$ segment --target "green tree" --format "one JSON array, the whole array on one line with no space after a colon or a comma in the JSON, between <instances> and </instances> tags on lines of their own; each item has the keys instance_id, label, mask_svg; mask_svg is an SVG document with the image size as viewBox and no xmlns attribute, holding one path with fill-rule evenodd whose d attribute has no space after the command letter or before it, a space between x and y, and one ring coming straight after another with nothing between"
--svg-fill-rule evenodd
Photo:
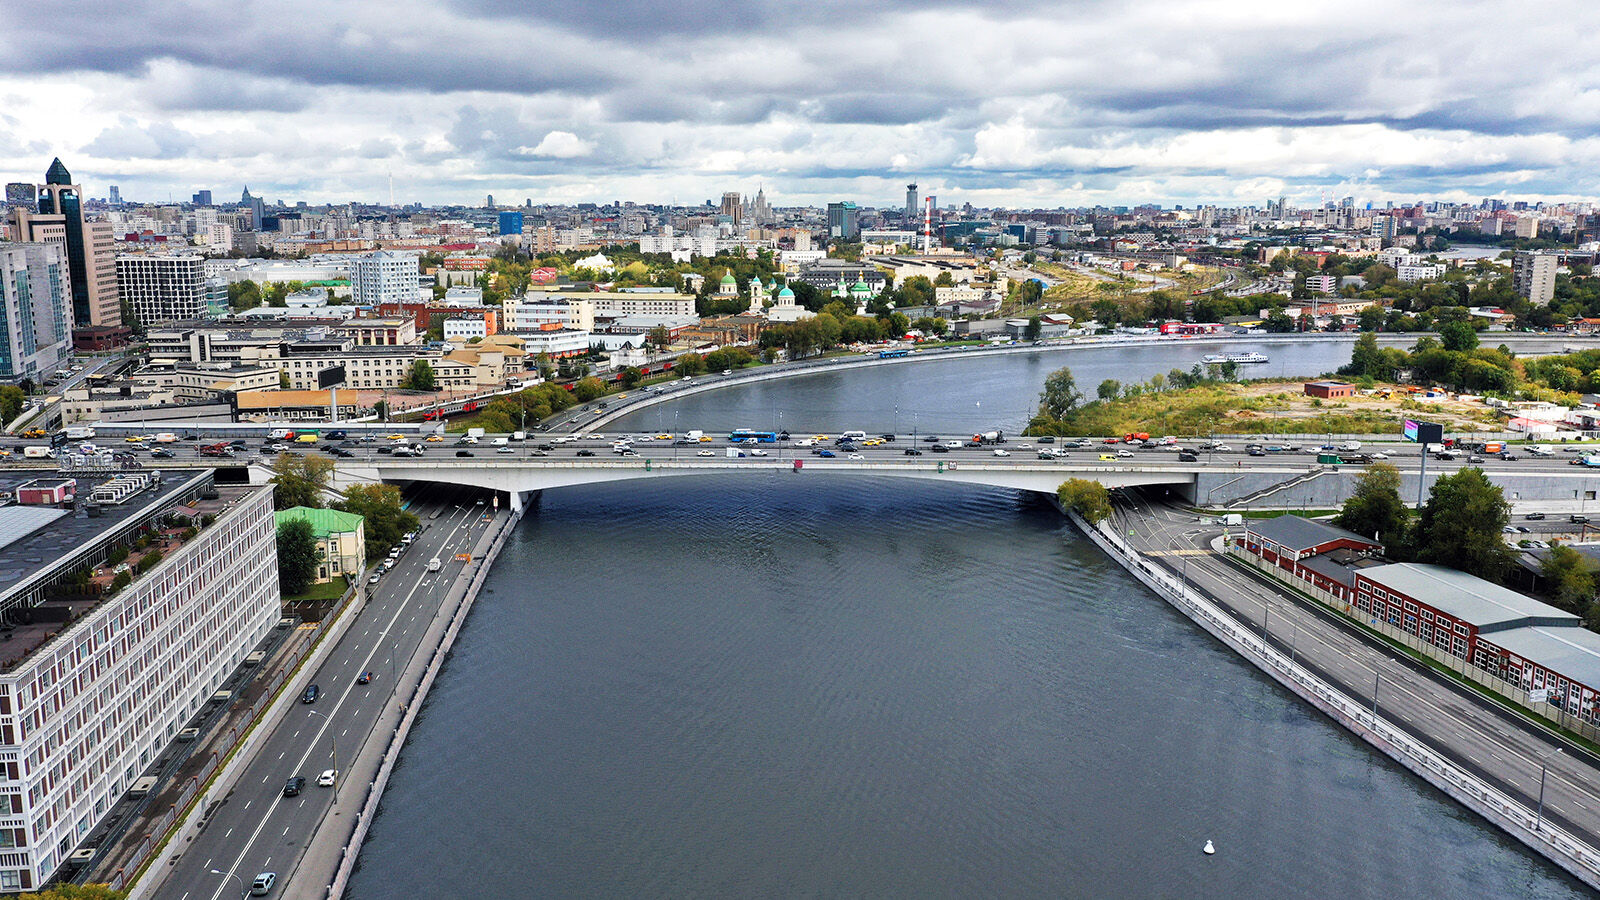
<instances>
[{"instance_id":1,"label":"green tree","mask_svg":"<svg viewBox=\"0 0 1600 900\"><path fill-rule=\"evenodd\" d=\"M691 376L703 374L707 370L703 355L690 353L677 357L674 366L674 370L678 375Z\"/></svg>"},{"instance_id":2,"label":"green tree","mask_svg":"<svg viewBox=\"0 0 1600 900\"><path fill-rule=\"evenodd\" d=\"M235 311L244 311L260 306L263 301L262 293L259 285L251 280L244 280L228 285L227 291L229 308Z\"/></svg>"},{"instance_id":3,"label":"green tree","mask_svg":"<svg viewBox=\"0 0 1600 900\"><path fill-rule=\"evenodd\" d=\"M317 542L310 522L305 520L291 520L278 525L276 539L281 593L285 596L295 596L304 593L314 581L317 565Z\"/></svg>"},{"instance_id":4,"label":"green tree","mask_svg":"<svg viewBox=\"0 0 1600 900\"><path fill-rule=\"evenodd\" d=\"M1295 323L1282 309L1275 309L1270 311L1263 324L1264 330L1270 333L1289 333L1295 331Z\"/></svg>"},{"instance_id":5,"label":"green tree","mask_svg":"<svg viewBox=\"0 0 1600 900\"><path fill-rule=\"evenodd\" d=\"M1386 311L1380 306L1370 306L1361 310L1358 314L1359 329L1363 332L1374 332L1381 329L1385 321Z\"/></svg>"},{"instance_id":6,"label":"green tree","mask_svg":"<svg viewBox=\"0 0 1600 900\"><path fill-rule=\"evenodd\" d=\"M1121 390L1121 385L1119 381L1115 379L1105 379L1099 385L1097 389L1097 396L1100 401L1111 401L1116 399L1120 396Z\"/></svg>"},{"instance_id":7,"label":"green tree","mask_svg":"<svg viewBox=\"0 0 1600 900\"><path fill-rule=\"evenodd\" d=\"M404 388L421 391L432 391L437 389L437 382L432 368L427 360L418 359L414 361L401 385Z\"/></svg>"},{"instance_id":8,"label":"green tree","mask_svg":"<svg viewBox=\"0 0 1600 900\"><path fill-rule=\"evenodd\" d=\"M1351 496L1346 500L1334 522L1337 527L1365 536L1370 536L1391 547L1403 541L1410 515L1399 493L1400 473L1395 466L1382 462L1377 462L1368 467L1356 480Z\"/></svg>"},{"instance_id":9,"label":"green tree","mask_svg":"<svg viewBox=\"0 0 1600 900\"><path fill-rule=\"evenodd\" d=\"M312 507L323 507L322 495L326 490L334 465L333 461L322 456L308 456L297 453L285 453L278 456L273 465L274 474L270 481L275 485L274 498L275 508L281 510L299 506Z\"/></svg>"},{"instance_id":10,"label":"green tree","mask_svg":"<svg viewBox=\"0 0 1600 900\"><path fill-rule=\"evenodd\" d=\"M939 275L935 278L933 283L935 287L954 287L954 280L952 275L949 271L939 272Z\"/></svg>"},{"instance_id":11,"label":"green tree","mask_svg":"<svg viewBox=\"0 0 1600 900\"><path fill-rule=\"evenodd\" d=\"M1596 587L1595 577L1584 555L1564 544L1552 543L1541 564L1541 575L1546 583L1546 592L1556 605L1570 612L1583 614L1594 599Z\"/></svg>"},{"instance_id":12,"label":"green tree","mask_svg":"<svg viewBox=\"0 0 1600 900\"><path fill-rule=\"evenodd\" d=\"M606 384L597 377L589 376L580 380L574 385L573 396L580 402L588 402L606 394Z\"/></svg>"},{"instance_id":13,"label":"green tree","mask_svg":"<svg viewBox=\"0 0 1600 900\"><path fill-rule=\"evenodd\" d=\"M1037 341L1040 336L1042 328L1041 319L1040 315L1031 315L1028 320L1023 333L1023 339L1027 341Z\"/></svg>"},{"instance_id":14,"label":"green tree","mask_svg":"<svg viewBox=\"0 0 1600 900\"><path fill-rule=\"evenodd\" d=\"M387 401L381 399L374 402L373 407L375 415L382 421L388 421L389 407Z\"/></svg>"},{"instance_id":15,"label":"green tree","mask_svg":"<svg viewBox=\"0 0 1600 900\"><path fill-rule=\"evenodd\" d=\"M1074 478L1062 483L1058 488L1058 500L1063 507L1077 513L1092 524L1097 524L1112 513L1107 487L1097 481Z\"/></svg>"},{"instance_id":16,"label":"green tree","mask_svg":"<svg viewBox=\"0 0 1600 900\"><path fill-rule=\"evenodd\" d=\"M116 890L104 884L77 885L73 884L58 884L38 892L25 892L15 896L15 900L124 900L128 895L126 891Z\"/></svg>"},{"instance_id":17,"label":"green tree","mask_svg":"<svg viewBox=\"0 0 1600 900\"><path fill-rule=\"evenodd\" d=\"M1476 349L1479 343L1477 334L1469 323L1465 321L1451 321L1440 326L1438 330L1444 349L1448 351L1464 352Z\"/></svg>"},{"instance_id":18,"label":"green tree","mask_svg":"<svg viewBox=\"0 0 1600 900\"><path fill-rule=\"evenodd\" d=\"M383 557L399 543L404 534L417 528L421 522L416 515L404 509L399 489L391 484L353 485L346 489L341 500L333 504L333 508L363 516L367 559L373 560Z\"/></svg>"},{"instance_id":19,"label":"green tree","mask_svg":"<svg viewBox=\"0 0 1600 900\"><path fill-rule=\"evenodd\" d=\"M2 385L0 389L0 426L12 421L21 413L25 400L25 395L22 389L15 385Z\"/></svg>"},{"instance_id":20,"label":"green tree","mask_svg":"<svg viewBox=\"0 0 1600 900\"><path fill-rule=\"evenodd\" d=\"M621 370L620 375L621 383L626 387L631 389L639 384L643 377L643 373L641 369L632 365Z\"/></svg>"},{"instance_id":21,"label":"green tree","mask_svg":"<svg viewBox=\"0 0 1600 900\"><path fill-rule=\"evenodd\" d=\"M1077 409L1083 399L1081 394L1076 387L1075 379L1069 368L1063 367L1050 374L1046 379L1041 397L1041 411L1050 417L1056 419L1063 419Z\"/></svg>"},{"instance_id":22,"label":"green tree","mask_svg":"<svg viewBox=\"0 0 1600 900\"><path fill-rule=\"evenodd\" d=\"M1503 539L1502 530L1509 521L1509 507L1500 488L1491 483L1480 468L1469 467L1435 481L1419 518L1415 543L1420 561L1453 567L1491 581L1499 581L1511 564L1515 555Z\"/></svg>"}]
</instances>

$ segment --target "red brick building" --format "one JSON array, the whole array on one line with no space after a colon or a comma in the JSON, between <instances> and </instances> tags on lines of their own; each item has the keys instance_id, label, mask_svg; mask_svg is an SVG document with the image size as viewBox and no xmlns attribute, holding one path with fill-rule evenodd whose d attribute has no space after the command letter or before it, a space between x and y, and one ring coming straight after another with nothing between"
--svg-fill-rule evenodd
<instances>
[{"instance_id":1,"label":"red brick building","mask_svg":"<svg viewBox=\"0 0 1600 900\"><path fill-rule=\"evenodd\" d=\"M1383 546L1378 542L1328 524L1296 516L1286 515L1271 519L1247 520L1245 536L1236 540L1253 555L1316 588L1348 602L1354 591L1349 564L1354 558L1382 554Z\"/></svg>"},{"instance_id":2,"label":"red brick building","mask_svg":"<svg viewBox=\"0 0 1600 900\"><path fill-rule=\"evenodd\" d=\"M1331 381L1305 382L1304 387L1304 395L1325 399L1339 399L1351 397L1356 393L1354 385L1347 383Z\"/></svg>"}]
</instances>

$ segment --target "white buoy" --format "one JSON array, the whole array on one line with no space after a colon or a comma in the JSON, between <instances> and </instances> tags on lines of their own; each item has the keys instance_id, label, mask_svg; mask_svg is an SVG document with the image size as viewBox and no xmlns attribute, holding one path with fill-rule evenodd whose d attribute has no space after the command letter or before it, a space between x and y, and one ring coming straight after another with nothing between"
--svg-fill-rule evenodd
<instances>
[{"instance_id":1,"label":"white buoy","mask_svg":"<svg viewBox=\"0 0 1600 900\"><path fill-rule=\"evenodd\" d=\"M1207 840L1204 845L1203 849L1203 853L1207 855L1212 855L1216 852L1212 840Z\"/></svg>"}]
</instances>

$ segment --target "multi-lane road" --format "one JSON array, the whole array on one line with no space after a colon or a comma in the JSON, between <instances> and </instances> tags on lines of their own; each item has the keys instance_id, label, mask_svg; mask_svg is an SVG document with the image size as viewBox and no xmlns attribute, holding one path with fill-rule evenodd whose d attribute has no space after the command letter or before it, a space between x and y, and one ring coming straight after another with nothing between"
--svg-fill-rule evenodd
<instances>
[{"instance_id":1,"label":"multi-lane road","mask_svg":"<svg viewBox=\"0 0 1600 900\"><path fill-rule=\"evenodd\" d=\"M396 689L413 657L424 657L434 649L422 641L448 596L457 597L464 564L454 555L473 552L494 524L505 516L470 492L437 487L421 489L410 507L422 518L422 532L377 585L361 585L368 596L344 634L309 679L320 688L315 703L295 702L248 763L231 793L209 813L209 821L167 872L157 896L179 900L220 900L238 895L259 873L274 872L278 883L272 894L281 894L296 871L319 825L331 815L353 824L371 774L352 776L351 767L382 719L386 723L376 742L386 741L389 721L409 691ZM295 775L307 780L298 796L284 796L285 782ZM302 872L300 876L324 887L332 869ZM318 775L333 768L340 772L334 787L317 786ZM438 572L428 572L428 562L436 556L443 564ZM359 685L358 676L371 671L371 682Z\"/></svg>"},{"instance_id":2,"label":"multi-lane road","mask_svg":"<svg viewBox=\"0 0 1600 900\"><path fill-rule=\"evenodd\" d=\"M1376 689L1378 711L1413 737L1533 810L1537 809L1544 772L1544 817L1594 846L1600 846L1600 759L1578 746L1560 739L1520 714L1489 701L1432 670L1385 647L1339 614L1298 598L1268 578L1220 557L1210 546L1222 529L1184 509L1168 503L1159 489L1127 492L1114 509L1118 528L1138 550L1230 611L1235 618L1265 632L1277 647L1350 696L1369 703Z\"/></svg>"}]
</instances>

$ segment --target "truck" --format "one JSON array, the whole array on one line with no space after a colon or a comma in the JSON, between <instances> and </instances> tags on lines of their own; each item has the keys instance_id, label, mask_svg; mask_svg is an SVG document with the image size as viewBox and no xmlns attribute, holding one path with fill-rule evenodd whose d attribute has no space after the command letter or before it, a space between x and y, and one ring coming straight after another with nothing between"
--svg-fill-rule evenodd
<instances>
[{"instance_id":1,"label":"truck","mask_svg":"<svg viewBox=\"0 0 1600 900\"><path fill-rule=\"evenodd\" d=\"M704 432L698 428L684 432L684 439L697 442L704 436Z\"/></svg>"},{"instance_id":2,"label":"truck","mask_svg":"<svg viewBox=\"0 0 1600 900\"><path fill-rule=\"evenodd\" d=\"M66 437L70 440L87 440L95 437L95 431L92 427L82 426L73 426L65 429Z\"/></svg>"},{"instance_id":3,"label":"truck","mask_svg":"<svg viewBox=\"0 0 1600 900\"><path fill-rule=\"evenodd\" d=\"M518 442L525 441L527 437L527 433L524 431L514 431L511 436L511 439Z\"/></svg>"},{"instance_id":4,"label":"truck","mask_svg":"<svg viewBox=\"0 0 1600 900\"><path fill-rule=\"evenodd\" d=\"M28 446L23 448L23 454L25 458L48 458L54 456L54 452L51 448L43 446Z\"/></svg>"},{"instance_id":5,"label":"truck","mask_svg":"<svg viewBox=\"0 0 1600 900\"><path fill-rule=\"evenodd\" d=\"M1336 449L1341 452L1355 452L1361 450L1362 444L1358 441L1350 440L1338 444Z\"/></svg>"},{"instance_id":6,"label":"truck","mask_svg":"<svg viewBox=\"0 0 1600 900\"><path fill-rule=\"evenodd\" d=\"M485 429L481 427L472 427L467 430L467 436L480 439L485 436Z\"/></svg>"},{"instance_id":7,"label":"truck","mask_svg":"<svg viewBox=\"0 0 1600 900\"><path fill-rule=\"evenodd\" d=\"M1239 513L1228 513L1220 517L1220 524L1227 526L1241 526L1243 523L1243 516Z\"/></svg>"},{"instance_id":8,"label":"truck","mask_svg":"<svg viewBox=\"0 0 1600 900\"><path fill-rule=\"evenodd\" d=\"M996 444L1005 443L1003 432L996 430L975 434L971 437L973 442L984 444Z\"/></svg>"},{"instance_id":9,"label":"truck","mask_svg":"<svg viewBox=\"0 0 1600 900\"><path fill-rule=\"evenodd\" d=\"M168 432L163 432L155 435L155 441L158 443L172 443L177 441L177 437L176 434Z\"/></svg>"},{"instance_id":10,"label":"truck","mask_svg":"<svg viewBox=\"0 0 1600 900\"><path fill-rule=\"evenodd\" d=\"M1336 465L1341 464L1345 461L1338 455L1330 453L1319 453L1317 457L1317 463L1322 464Z\"/></svg>"}]
</instances>

